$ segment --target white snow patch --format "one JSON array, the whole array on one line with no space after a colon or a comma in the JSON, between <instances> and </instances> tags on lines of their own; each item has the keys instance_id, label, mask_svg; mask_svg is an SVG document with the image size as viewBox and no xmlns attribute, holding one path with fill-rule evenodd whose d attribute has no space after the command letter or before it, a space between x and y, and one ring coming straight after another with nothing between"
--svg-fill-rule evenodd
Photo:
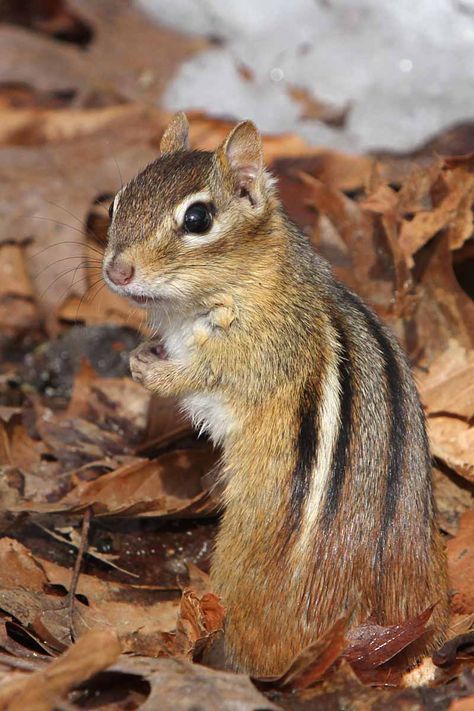
<instances>
[{"instance_id":1,"label":"white snow patch","mask_svg":"<svg viewBox=\"0 0 474 711\"><path fill-rule=\"evenodd\" d=\"M474 0L290 0L173 0L135 0L138 4L159 21L185 32L219 36L225 41L222 47L204 51L184 64L166 94L165 103L169 109L202 109L213 115L254 119L262 130L270 132L295 131L312 143L359 151L375 149L410 150L429 137L455 123L472 119L474 114ZM301 106L288 95L288 85L295 85L309 91L315 98L340 108L349 107L348 121L343 129L333 128L314 120L301 120ZM248 67L254 74L253 81L246 81L238 71L239 64Z\"/></svg>"}]
</instances>

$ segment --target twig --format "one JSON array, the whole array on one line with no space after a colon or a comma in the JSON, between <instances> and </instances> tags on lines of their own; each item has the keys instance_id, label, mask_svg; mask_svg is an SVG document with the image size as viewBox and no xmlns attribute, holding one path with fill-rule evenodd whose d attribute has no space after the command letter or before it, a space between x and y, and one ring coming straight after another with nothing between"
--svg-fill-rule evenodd
<instances>
[{"instance_id":1,"label":"twig","mask_svg":"<svg viewBox=\"0 0 474 711\"><path fill-rule=\"evenodd\" d=\"M33 661L14 657L8 654L0 653L0 664L13 668L33 672L46 666L49 662L49 660L42 660L37 658Z\"/></svg>"},{"instance_id":2,"label":"twig","mask_svg":"<svg viewBox=\"0 0 474 711\"><path fill-rule=\"evenodd\" d=\"M474 646L474 630L466 633L461 634L445 643L442 647L433 654L432 658L435 665L441 667L447 667L451 666L455 663L458 651L464 647L470 648Z\"/></svg>"},{"instance_id":3,"label":"twig","mask_svg":"<svg viewBox=\"0 0 474 711\"><path fill-rule=\"evenodd\" d=\"M139 578L139 575L117 565L112 561L96 551L92 549L87 551L87 555L94 559L111 568L135 578ZM37 521L32 521L33 524L56 540L71 547L78 549L79 547L75 541L48 528Z\"/></svg>"},{"instance_id":4,"label":"twig","mask_svg":"<svg viewBox=\"0 0 474 711\"><path fill-rule=\"evenodd\" d=\"M74 627L74 623L73 619L75 598L78 583L79 579L81 566L87 544L91 515L91 509L89 508L84 512L80 542L72 576L68 596L68 608L69 628L71 641L75 642Z\"/></svg>"}]
</instances>

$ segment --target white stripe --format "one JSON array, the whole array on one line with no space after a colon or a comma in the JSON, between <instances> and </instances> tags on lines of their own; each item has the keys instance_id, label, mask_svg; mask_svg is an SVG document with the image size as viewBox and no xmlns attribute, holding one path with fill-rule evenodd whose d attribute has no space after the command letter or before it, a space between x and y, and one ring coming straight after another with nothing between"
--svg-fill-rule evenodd
<instances>
[{"instance_id":1,"label":"white stripe","mask_svg":"<svg viewBox=\"0 0 474 711\"><path fill-rule=\"evenodd\" d=\"M338 359L333 357L324 377L323 391L321 403L318 413L318 439L316 455L316 468L311 471L310 488L306 499L299 538L295 541L296 557L307 561L308 548L312 549L314 545L314 533L317 520L332 471L332 465L333 453L340 424L340 410L341 404Z\"/></svg>"}]
</instances>

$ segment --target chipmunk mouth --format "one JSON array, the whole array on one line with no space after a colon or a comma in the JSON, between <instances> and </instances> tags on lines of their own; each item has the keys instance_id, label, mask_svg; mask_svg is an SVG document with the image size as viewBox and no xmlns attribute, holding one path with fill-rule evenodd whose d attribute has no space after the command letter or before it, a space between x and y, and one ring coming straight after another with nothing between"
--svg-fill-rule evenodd
<instances>
[{"instance_id":1,"label":"chipmunk mouth","mask_svg":"<svg viewBox=\"0 0 474 711\"><path fill-rule=\"evenodd\" d=\"M142 295L138 295L128 294L128 298L140 305L145 305L156 300L152 297L150 297Z\"/></svg>"}]
</instances>

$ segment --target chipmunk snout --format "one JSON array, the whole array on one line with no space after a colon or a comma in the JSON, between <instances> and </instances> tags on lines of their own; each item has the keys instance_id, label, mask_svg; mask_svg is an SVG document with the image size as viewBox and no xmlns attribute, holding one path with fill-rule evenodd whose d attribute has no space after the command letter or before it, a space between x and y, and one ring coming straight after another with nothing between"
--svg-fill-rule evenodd
<instances>
[{"instance_id":1,"label":"chipmunk snout","mask_svg":"<svg viewBox=\"0 0 474 711\"><path fill-rule=\"evenodd\" d=\"M134 266L118 258L115 258L110 261L105 270L108 278L117 286L124 286L128 284L132 281L135 271Z\"/></svg>"}]
</instances>

